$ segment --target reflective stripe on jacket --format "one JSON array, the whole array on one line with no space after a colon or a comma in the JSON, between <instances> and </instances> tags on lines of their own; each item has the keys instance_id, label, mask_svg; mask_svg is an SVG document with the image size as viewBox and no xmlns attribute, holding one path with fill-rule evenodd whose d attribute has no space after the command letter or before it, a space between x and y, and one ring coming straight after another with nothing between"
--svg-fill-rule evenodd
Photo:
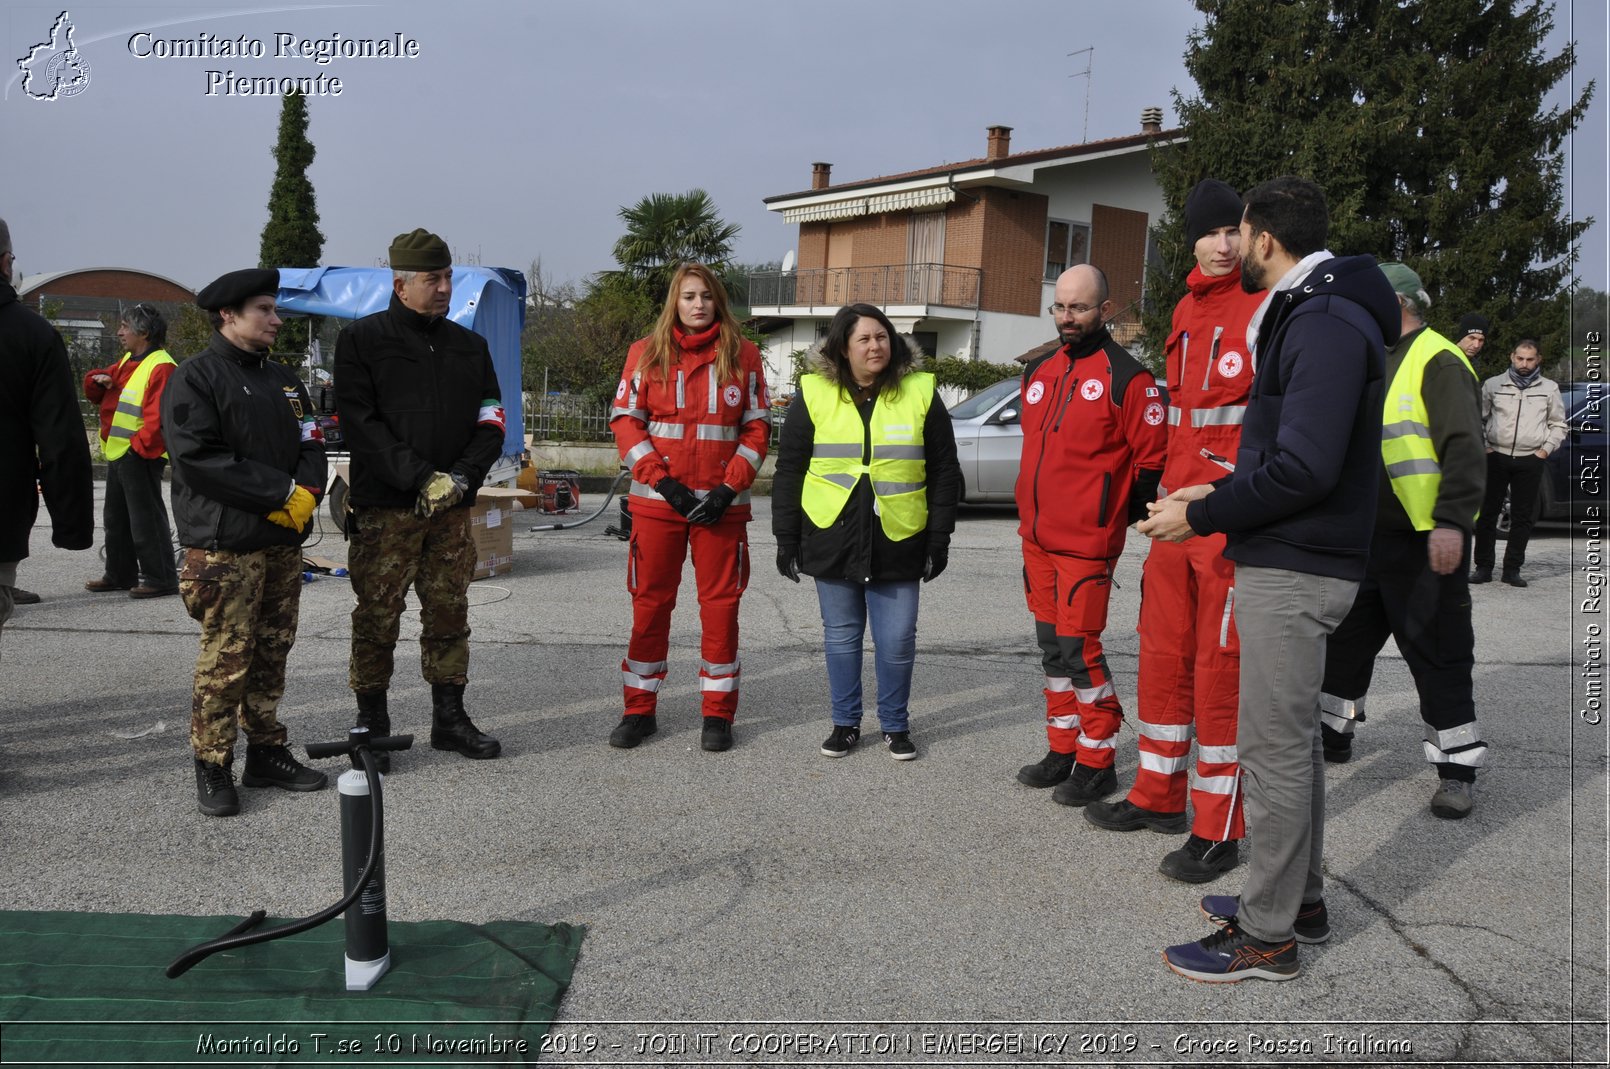
<instances>
[{"instance_id":1,"label":"reflective stripe on jacket","mask_svg":"<svg viewBox=\"0 0 1610 1069\"><path fill-rule=\"evenodd\" d=\"M930 372L912 372L903 379L898 394L881 394L875 399L869 424L864 424L855 406L844 401L840 388L814 372L801 377L800 388L815 429L812 454L803 485L802 508L818 528L829 527L842 511L856 483L864 476L870 479L883 532L892 541L903 540L926 528L927 516L924 422L934 397L935 379Z\"/></svg>"},{"instance_id":2,"label":"reflective stripe on jacket","mask_svg":"<svg viewBox=\"0 0 1610 1069\"><path fill-rule=\"evenodd\" d=\"M131 441L144 426L143 414L146 390L153 373L158 366L177 364L165 350L158 349L145 354L127 380L119 396L104 446L104 453L108 461L116 460L128 451ZM131 356L126 354L118 366L130 360ZM160 455L165 458L169 455L165 451Z\"/></svg>"},{"instance_id":3,"label":"reflective stripe on jacket","mask_svg":"<svg viewBox=\"0 0 1610 1069\"><path fill-rule=\"evenodd\" d=\"M1475 373L1463 353L1446 338L1426 327L1413 342L1385 392L1382 420L1382 457L1392 490L1417 531L1430 531L1436 526L1433 515L1442 478L1440 460L1434 448L1429 415L1421 392L1427 366L1438 353L1448 349L1460 355L1461 361L1475 379Z\"/></svg>"}]
</instances>

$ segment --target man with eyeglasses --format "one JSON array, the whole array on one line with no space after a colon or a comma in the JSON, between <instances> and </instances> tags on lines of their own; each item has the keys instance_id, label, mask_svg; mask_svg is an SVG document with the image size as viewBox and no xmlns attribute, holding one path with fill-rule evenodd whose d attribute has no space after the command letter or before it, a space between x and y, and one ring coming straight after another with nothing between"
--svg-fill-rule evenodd
<instances>
[{"instance_id":1,"label":"man with eyeglasses","mask_svg":"<svg viewBox=\"0 0 1610 1069\"><path fill-rule=\"evenodd\" d=\"M62 549L89 549L93 543L93 481L90 458L65 346L57 331L41 316L20 304L11 283L16 261L7 224L0 218L0 355L0 475L0 574L0 630L13 613L17 565L29 555L29 540L42 496L52 520L52 543Z\"/></svg>"},{"instance_id":2,"label":"man with eyeglasses","mask_svg":"<svg viewBox=\"0 0 1610 1069\"><path fill-rule=\"evenodd\" d=\"M1112 338L1105 325L1113 310L1106 277L1093 265L1077 265L1059 276L1050 308L1062 346L1027 365L1022 382L1023 453L1015 490L1025 565L1025 591L1043 656L1048 754L1017 772L1018 781L1035 789L1056 788L1051 798L1060 804L1082 807L1116 790L1114 745L1123 715L1102 648L1114 563L1123 550L1127 525L1146 514L1144 505L1155 497L1165 450L1165 401L1152 375Z\"/></svg>"}]
</instances>

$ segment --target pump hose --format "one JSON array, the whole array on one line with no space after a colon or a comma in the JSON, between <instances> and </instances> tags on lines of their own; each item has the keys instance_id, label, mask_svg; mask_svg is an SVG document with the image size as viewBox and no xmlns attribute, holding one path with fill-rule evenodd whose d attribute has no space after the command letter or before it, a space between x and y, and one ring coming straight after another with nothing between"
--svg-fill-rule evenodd
<instances>
[{"instance_id":1,"label":"pump hose","mask_svg":"<svg viewBox=\"0 0 1610 1069\"><path fill-rule=\"evenodd\" d=\"M257 910L222 936L191 948L174 960L165 971L167 978L175 979L214 953L297 934L323 924L342 914L361 894L379 864L383 839L381 779L368 744L357 748L354 754L361 762L368 781L372 822L365 867L351 889L335 904L308 917L261 931L250 931L266 917L266 911ZM334 744L309 744L309 757L328 757L346 751L348 743ZM334 753L318 753L317 749L326 746L336 746ZM400 736L406 741L399 749L411 744L411 736Z\"/></svg>"},{"instance_id":2,"label":"pump hose","mask_svg":"<svg viewBox=\"0 0 1610 1069\"><path fill-rule=\"evenodd\" d=\"M630 469L623 468L612 483L602 504L592 513L582 519L566 522L559 522L539 525L528 528L531 532L569 529L583 525L598 517L606 509L623 482L630 476Z\"/></svg>"}]
</instances>

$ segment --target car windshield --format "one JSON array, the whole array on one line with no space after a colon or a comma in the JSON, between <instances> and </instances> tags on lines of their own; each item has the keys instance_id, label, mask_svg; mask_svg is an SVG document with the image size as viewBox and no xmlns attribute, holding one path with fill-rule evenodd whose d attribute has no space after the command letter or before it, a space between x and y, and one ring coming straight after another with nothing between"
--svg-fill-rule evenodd
<instances>
[{"instance_id":1,"label":"car windshield","mask_svg":"<svg viewBox=\"0 0 1610 1069\"><path fill-rule=\"evenodd\" d=\"M970 419L977 418L987 413L1019 388L1020 380L1015 378L1000 381L964 400L950 409L950 414L953 419Z\"/></svg>"}]
</instances>

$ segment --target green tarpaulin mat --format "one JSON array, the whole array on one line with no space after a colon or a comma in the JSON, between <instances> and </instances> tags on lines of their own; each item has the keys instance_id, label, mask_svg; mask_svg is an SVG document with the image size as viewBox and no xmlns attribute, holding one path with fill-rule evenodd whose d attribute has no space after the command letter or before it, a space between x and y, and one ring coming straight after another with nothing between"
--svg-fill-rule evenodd
<instances>
[{"instance_id":1,"label":"green tarpaulin mat","mask_svg":"<svg viewBox=\"0 0 1610 1069\"><path fill-rule=\"evenodd\" d=\"M389 922L391 970L368 992L345 991L344 926L339 919L302 934L215 954L172 981L163 971L183 950L228 932L240 917L0 911L0 1064L195 1065L532 1064L572 975L585 929L577 926L528 923Z\"/></svg>"}]
</instances>

